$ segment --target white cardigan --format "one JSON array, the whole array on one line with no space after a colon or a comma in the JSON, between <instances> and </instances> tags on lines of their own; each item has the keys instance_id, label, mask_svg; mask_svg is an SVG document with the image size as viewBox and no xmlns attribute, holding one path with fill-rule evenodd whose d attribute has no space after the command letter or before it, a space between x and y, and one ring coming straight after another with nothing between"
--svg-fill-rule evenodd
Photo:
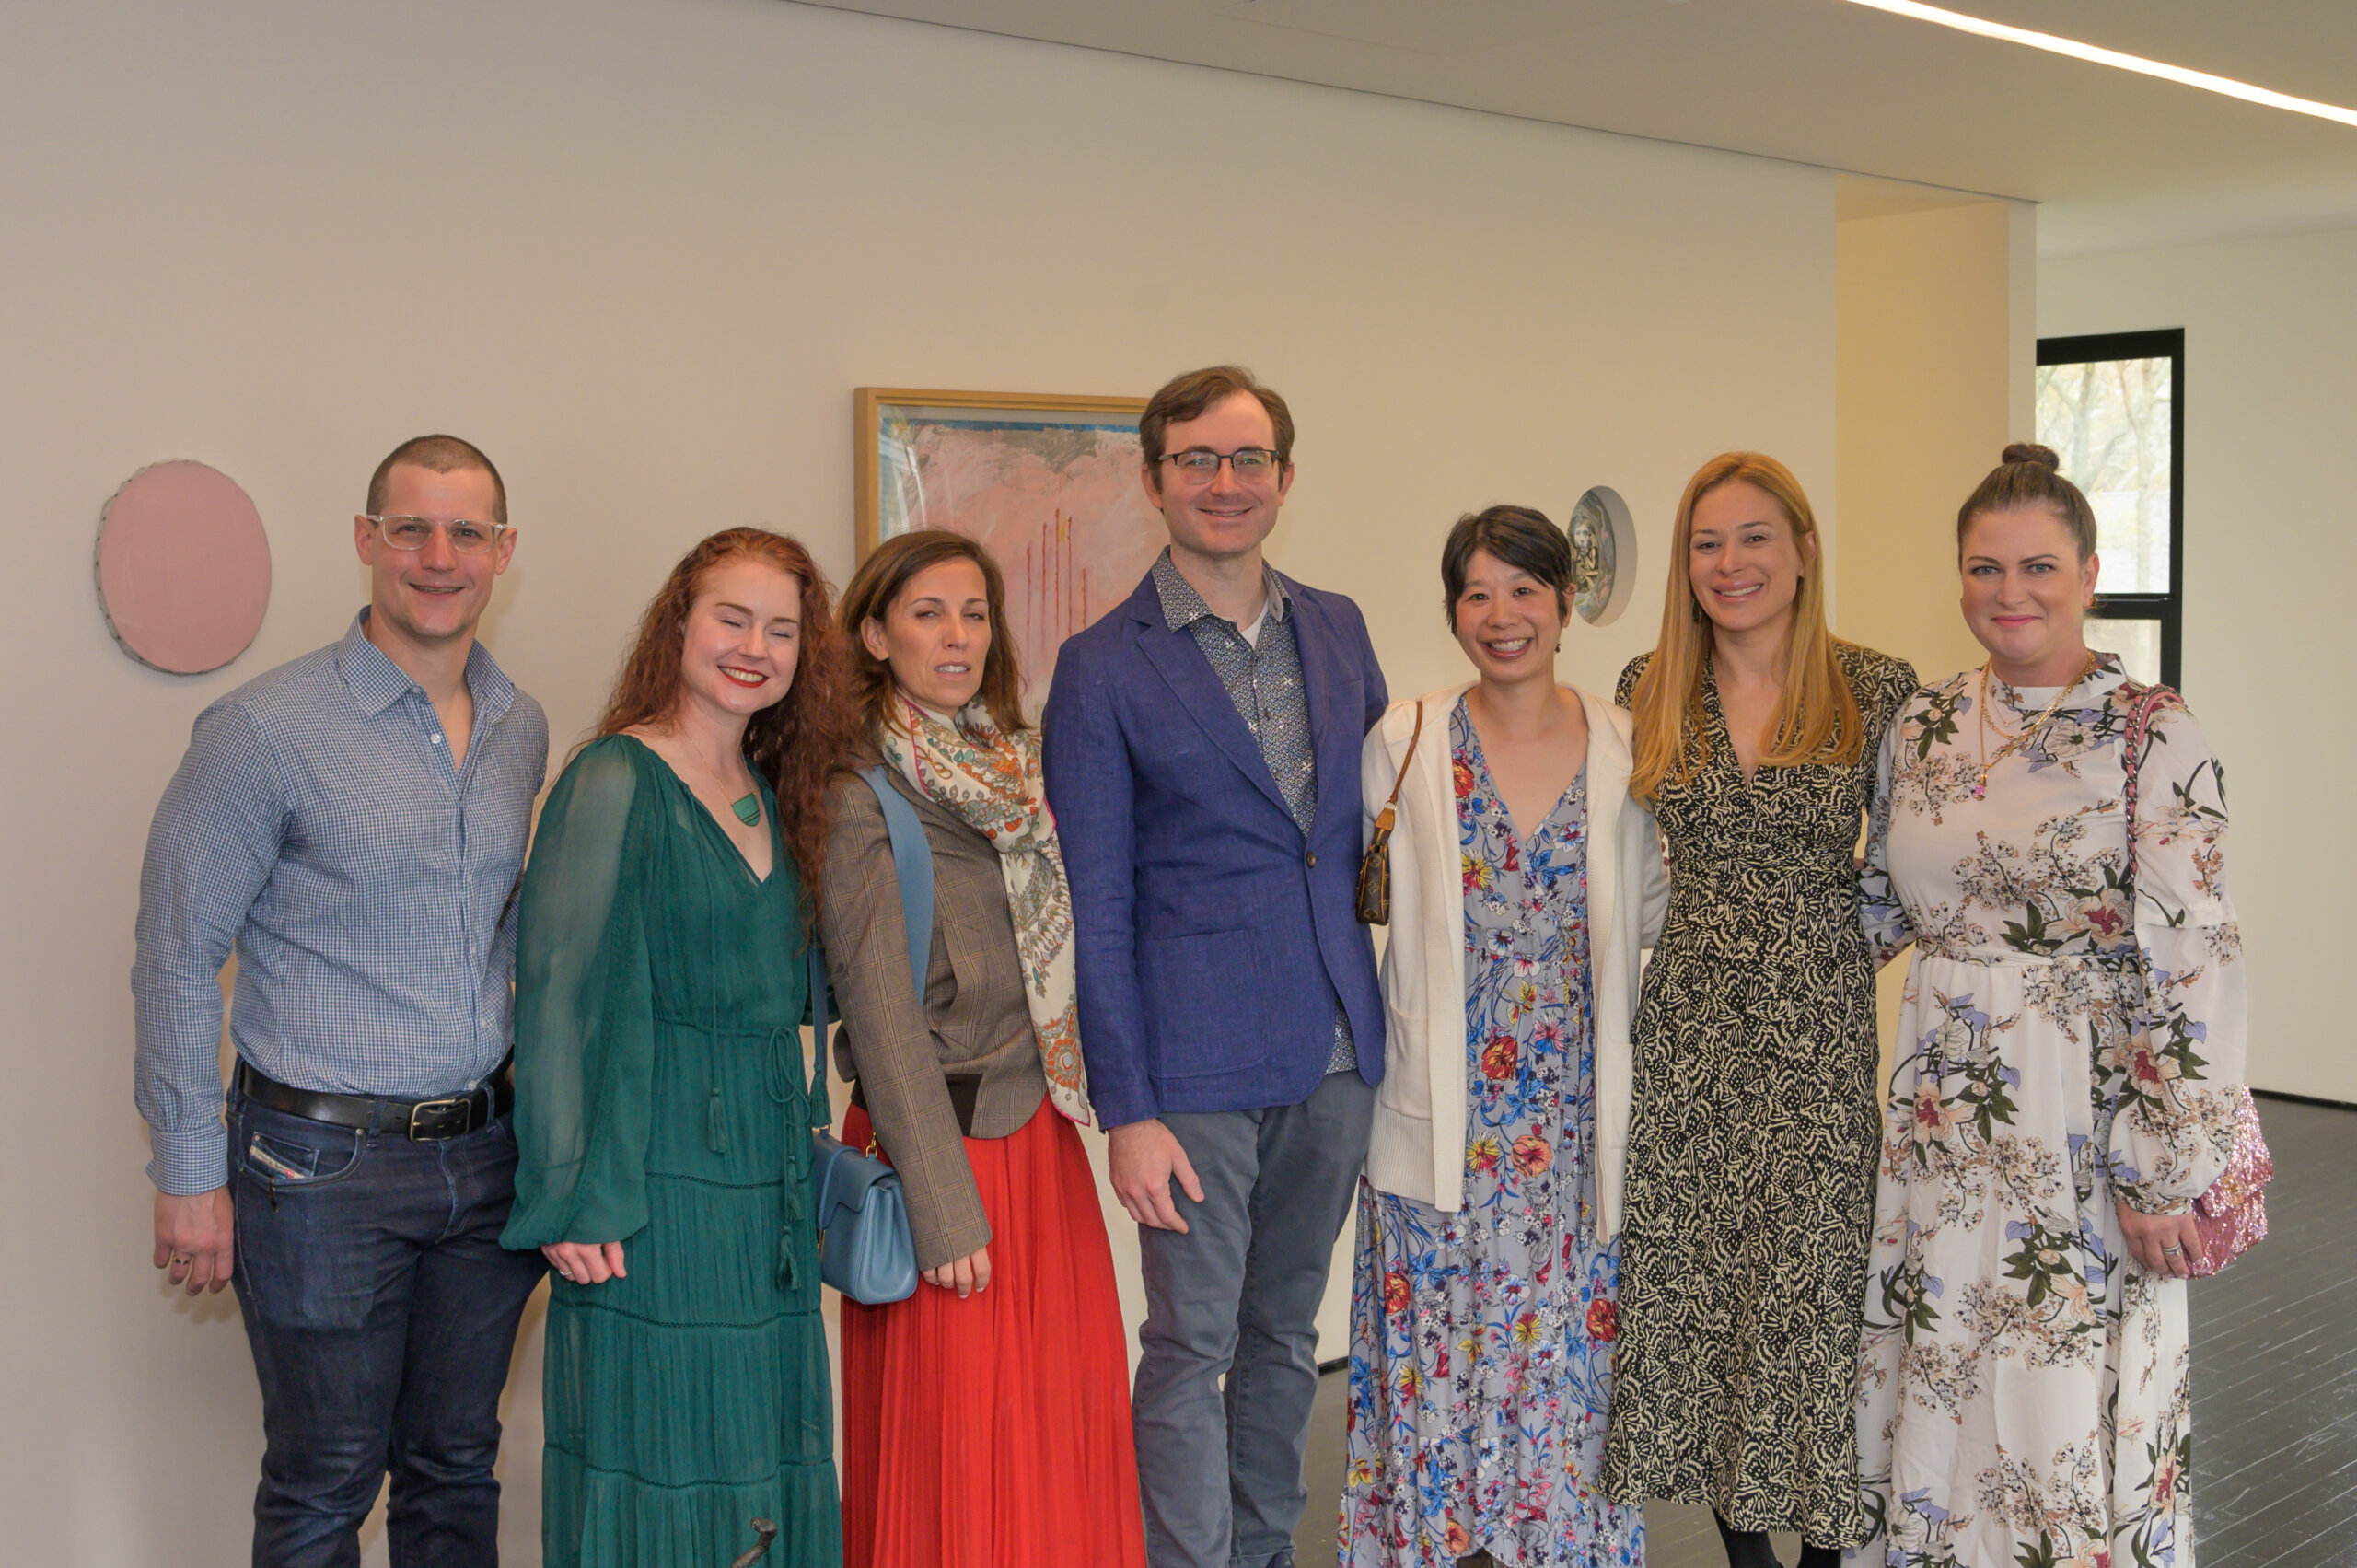
<instances>
[{"instance_id":1,"label":"white cardigan","mask_svg":"<svg viewBox=\"0 0 2357 1568\"><path fill-rule=\"evenodd\" d=\"M1461 1208L1468 1115L1463 873L1449 737L1450 715L1469 683L1422 697L1423 732L1400 794L1391 844L1392 918L1381 970L1387 1012L1386 1074L1378 1090L1366 1170L1375 1187L1452 1213ZM1631 1032L1643 951L1654 944L1666 909L1668 884L1656 822L1628 790L1632 758L1631 714L1581 690L1587 722L1588 921L1595 1027L1595 1169L1600 1238L1619 1233L1633 1079ZM1362 750L1366 835L1393 786L1415 722L1416 701L1395 703L1368 735Z\"/></svg>"}]
</instances>

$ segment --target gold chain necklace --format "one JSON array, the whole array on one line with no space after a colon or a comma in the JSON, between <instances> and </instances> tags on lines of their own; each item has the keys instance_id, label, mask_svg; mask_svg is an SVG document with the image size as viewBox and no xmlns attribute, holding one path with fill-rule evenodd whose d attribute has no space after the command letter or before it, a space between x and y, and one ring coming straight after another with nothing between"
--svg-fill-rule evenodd
<instances>
[{"instance_id":1,"label":"gold chain necklace","mask_svg":"<svg viewBox=\"0 0 2357 1568\"><path fill-rule=\"evenodd\" d=\"M1980 675L1978 716L1980 763L1978 780L1972 792L1975 799L1983 799L1991 769L2029 743L2061 711L2073 691L2100 666L2100 656L2091 649L2078 672L2062 685L2055 699L2017 734L2009 737L1992 758L1988 751L1987 741L1991 704L1991 662L1985 662ZM2005 734L2002 724L1998 728L2002 737Z\"/></svg>"}]
</instances>

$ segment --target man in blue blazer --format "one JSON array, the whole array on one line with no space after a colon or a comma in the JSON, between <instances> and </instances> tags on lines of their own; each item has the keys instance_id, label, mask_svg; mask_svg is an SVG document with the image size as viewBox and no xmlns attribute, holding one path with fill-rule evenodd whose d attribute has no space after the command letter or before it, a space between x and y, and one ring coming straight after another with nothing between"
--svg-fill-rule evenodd
<instances>
[{"instance_id":1,"label":"man in blue blazer","mask_svg":"<svg viewBox=\"0 0 2357 1568\"><path fill-rule=\"evenodd\" d=\"M1359 748L1387 700L1362 616L1349 598L1295 584L1265 566L1261 550L1293 480L1293 421L1283 399L1233 366L1179 376L1156 393L1141 418L1144 489L1169 526L1170 546L1128 600L1063 645L1043 721L1046 778L1074 900L1080 1031L1093 1103L1109 1130L1112 1184L1140 1229L1147 1306L1132 1410L1149 1557L1154 1568L1292 1565L1292 1534L1306 1501L1301 1463L1316 1388L1316 1311L1364 1153L1384 1049L1384 1020L1370 937L1353 913L1362 839Z\"/></svg>"}]
</instances>

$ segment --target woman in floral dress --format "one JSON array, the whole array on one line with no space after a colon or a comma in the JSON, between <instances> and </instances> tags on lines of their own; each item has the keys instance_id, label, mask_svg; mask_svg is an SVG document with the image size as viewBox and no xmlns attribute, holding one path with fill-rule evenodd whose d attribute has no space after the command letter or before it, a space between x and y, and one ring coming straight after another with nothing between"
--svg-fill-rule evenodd
<instances>
[{"instance_id":1,"label":"woman in floral dress","mask_svg":"<svg viewBox=\"0 0 2357 1568\"><path fill-rule=\"evenodd\" d=\"M1444 551L1445 603L1480 679L1394 705L1366 741L1362 779L1372 819L1396 788L1390 935L1384 973L1389 1030L1357 1227L1348 1474L1342 1501L1341 1561L1357 1568L1505 1564L1519 1568L1600 1568L1643 1562L1641 1511L1607 1503L1599 1487L1615 1330L1620 1164L1630 1102L1629 1025L1642 952L1667 896L1655 828L1629 793L1627 714L1555 680L1551 666L1568 612L1569 542L1540 514L1498 506L1457 523Z\"/></svg>"},{"instance_id":2,"label":"woman in floral dress","mask_svg":"<svg viewBox=\"0 0 2357 1568\"><path fill-rule=\"evenodd\" d=\"M2219 762L2175 693L2128 682L2116 657L2086 651L2081 620L2097 577L2093 514L2045 447L2014 447L1966 505L1958 521L1965 617L1991 660L1918 693L1905 708L1881 759L1887 796L1869 842L1866 929L1885 955L1915 943L1885 1130L1859 1396L1862 1460L1881 1539L1861 1555L1904 1568L2191 1564L2186 1273L2201 1246L2188 1212L2231 1153L2246 1029L2238 933L2224 881L2225 810Z\"/></svg>"}]
</instances>

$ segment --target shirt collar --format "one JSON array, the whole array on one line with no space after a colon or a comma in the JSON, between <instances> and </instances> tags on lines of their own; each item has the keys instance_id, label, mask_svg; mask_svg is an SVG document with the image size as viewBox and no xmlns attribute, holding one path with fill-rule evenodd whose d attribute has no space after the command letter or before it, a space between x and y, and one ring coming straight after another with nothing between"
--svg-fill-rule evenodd
<instances>
[{"instance_id":1,"label":"shirt collar","mask_svg":"<svg viewBox=\"0 0 2357 1568\"><path fill-rule=\"evenodd\" d=\"M374 717L412 691L423 696L422 688L366 636L365 628L371 611L365 606L355 616L338 647L337 667L366 715ZM470 647L465 678L474 703L476 726L480 729L496 722L510 708L517 690L479 639Z\"/></svg>"},{"instance_id":2,"label":"shirt collar","mask_svg":"<svg viewBox=\"0 0 2357 1568\"><path fill-rule=\"evenodd\" d=\"M1176 566L1167 545L1155 562L1151 574L1167 627L1174 632L1180 631L1205 618L1220 620ZM1283 578L1264 564L1264 579L1269 614L1277 621L1289 620L1291 605L1290 587ZM1223 625L1234 625L1222 620Z\"/></svg>"}]
</instances>

